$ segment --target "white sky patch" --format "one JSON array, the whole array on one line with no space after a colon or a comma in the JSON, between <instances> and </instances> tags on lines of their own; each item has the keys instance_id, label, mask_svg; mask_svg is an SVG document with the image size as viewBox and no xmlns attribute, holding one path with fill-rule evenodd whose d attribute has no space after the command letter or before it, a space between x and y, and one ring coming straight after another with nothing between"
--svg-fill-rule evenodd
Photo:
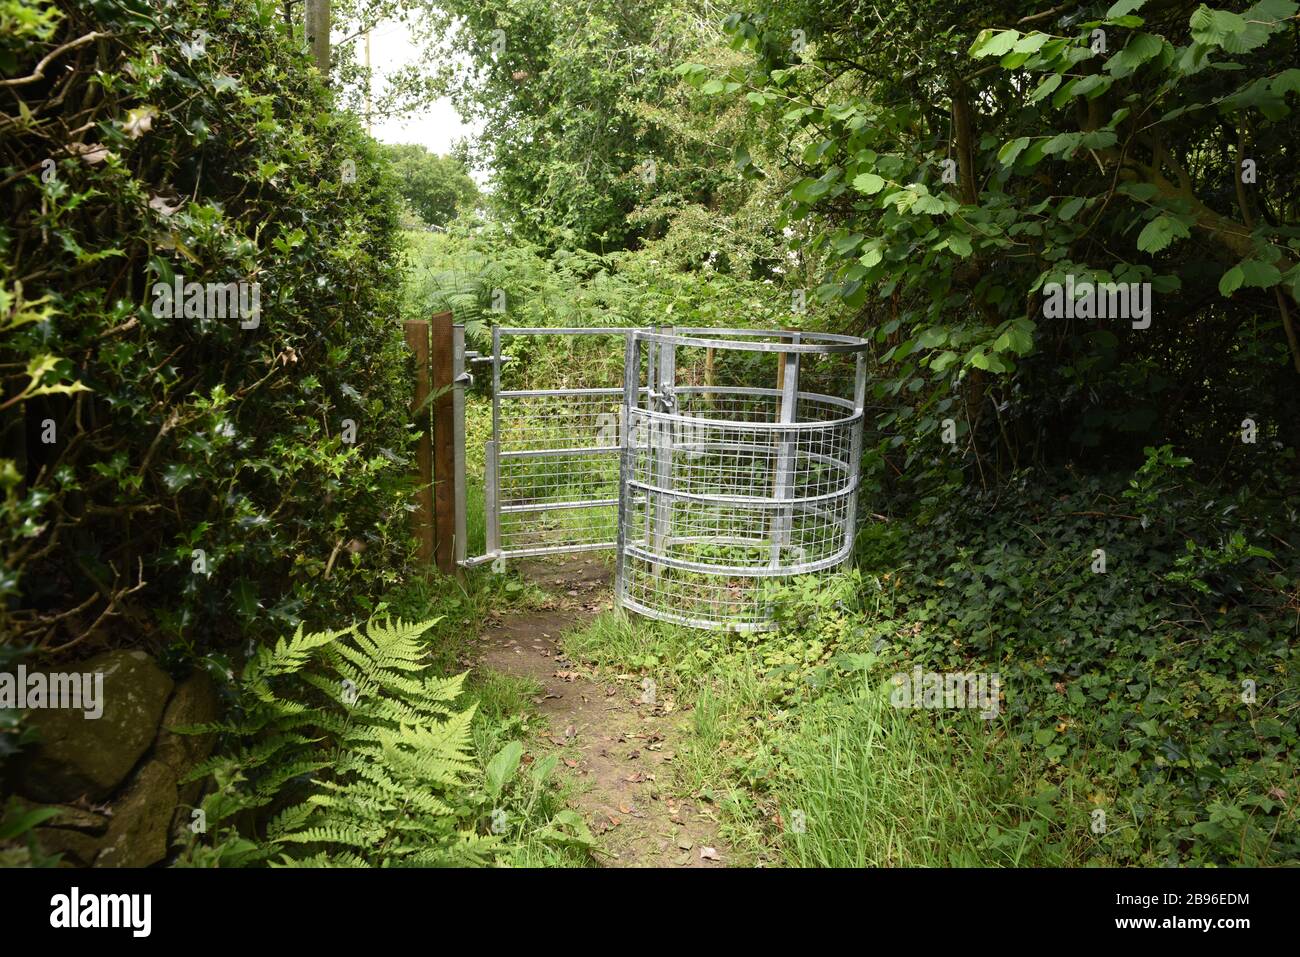
<instances>
[{"instance_id":1,"label":"white sky patch","mask_svg":"<svg viewBox=\"0 0 1300 957\"><path fill-rule=\"evenodd\" d=\"M417 143L440 155L446 155L456 139L477 137L479 130L474 126L464 124L450 100L440 97L425 110L405 118L376 121L372 127L372 134L383 143ZM377 94L384 89L389 75L395 70L417 61L420 52L414 43L408 25L395 21L383 21L371 32L371 62L376 72L375 89ZM482 175L475 175L481 186Z\"/></svg>"}]
</instances>

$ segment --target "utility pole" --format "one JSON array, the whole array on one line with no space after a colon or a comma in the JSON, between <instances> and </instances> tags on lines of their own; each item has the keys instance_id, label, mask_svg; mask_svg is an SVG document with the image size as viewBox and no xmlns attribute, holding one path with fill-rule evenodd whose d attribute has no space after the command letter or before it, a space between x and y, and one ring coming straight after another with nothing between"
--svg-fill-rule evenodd
<instances>
[{"instance_id":1,"label":"utility pole","mask_svg":"<svg viewBox=\"0 0 1300 957\"><path fill-rule=\"evenodd\" d=\"M367 134L372 135L371 117L372 113L371 90L372 79L371 72L371 29L367 28L365 34L365 42L364 46L366 77L365 104L365 119Z\"/></svg>"},{"instance_id":2,"label":"utility pole","mask_svg":"<svg viewBox=\"0 0 1300 957\"><path fill-rule=\"evenodd\" d=\"M331 7L330 0L305 0L305 32L307 41L318 70L328 79L330 69L330 37Z\"/></svg>"}]
</instances>

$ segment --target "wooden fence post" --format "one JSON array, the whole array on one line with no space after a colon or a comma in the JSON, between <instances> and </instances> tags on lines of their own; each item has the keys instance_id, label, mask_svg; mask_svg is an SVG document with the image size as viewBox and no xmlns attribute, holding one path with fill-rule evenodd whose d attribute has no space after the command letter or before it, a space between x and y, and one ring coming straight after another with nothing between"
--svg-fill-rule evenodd
<instances>
[{"instance_id":1,"label":"wooden fence post","mask_svg":"<svg viewBox=\"0 0 1300 957\"><path fill-rule=\"evenodd\" d=\"M419 544L419 558L428 568L434 559L434 537L433 464L431 447L429 397L431 391L430 346L430 323L422 320L406 320L404 324L405 339L415 356L415 388L411 410L421 431L416 453L419 482L415 495L415 509L412 520L414 533Z\"/></svg>"},{"instance_id":2,"label":"wooden fence post","mask_svg":"<svg viewBox=\"0 0 1300 957\"><path fill-rule=\"evenodd\" d=\"M452 313L444 312L431 317L431 347L430 360L433 401L432 416L432 463L434 479L433 496L434 561L439 571L450 575L457 571L454 548L455 538L455 484L454 431L455 427L454 404L454 342Z\"/></svg>"}]
</instances>

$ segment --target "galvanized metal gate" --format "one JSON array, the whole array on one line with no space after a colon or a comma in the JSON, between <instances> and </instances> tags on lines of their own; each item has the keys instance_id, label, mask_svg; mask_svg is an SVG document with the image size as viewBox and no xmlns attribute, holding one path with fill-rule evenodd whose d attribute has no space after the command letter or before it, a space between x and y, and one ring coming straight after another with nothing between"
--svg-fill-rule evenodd
<instances>
[{"instance_id":1,"label":"galvanized metal gate","mask_svg":"<svg viewBox=\"0 0 1300 957\"><path fill-rule=\"evenodd\" d=\"M486 553L463 563L492 562L499 571L509 558L616 549L616 603L644 615L700 628L749 631L770 626L772 588L790 577L835 569L850 557L854 535L865 382L864 341L830 334L709 329L495 328L490 358L492 370L492 435L485 452ZM527 351L538 336L604 343L587 353L624 357L600 366L608 386L501 389L502 370L516 347Z\"/></svg>"},{"instance_id":2,"label":"galvanized metal gate","mask_svg":"<svg viewBox=\"0 0 1300 957\"><path fill-rule=\"evenodd\" d=\"M621 357L628 330L592 328L528 328L496 327L493 331L491 360L492 384L492 436L485 449L486 554L475 561L493 561L500 570L507 559L614 548L617 535L616 523L619 494L620 412L623 402ZM620 358L607 387L502 389L502 369L515 347L543 337L608 339L611 352Z\"/></svg>"}]
</instances>

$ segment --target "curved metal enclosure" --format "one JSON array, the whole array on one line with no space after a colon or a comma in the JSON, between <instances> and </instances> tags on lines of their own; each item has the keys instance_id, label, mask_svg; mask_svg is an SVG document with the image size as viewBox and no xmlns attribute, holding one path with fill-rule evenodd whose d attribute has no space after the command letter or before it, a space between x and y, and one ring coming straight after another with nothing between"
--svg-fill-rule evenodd
<instances>
[{"instance_id":1,"label":"curved metal enclosure","mask_svg":"<svg viewBox=\"0 0 1300 957\"><path fill-rule=\"evenodd\" d=\"M618 510L616 600L621 606L653 618L705 629L745 631L769 628L773 589L794 576L833 570L850 557L854 539L865 389L864 340L826 334L692 329L684 330L629 330L626 347Z\"/></svg>"}]
</instances>

